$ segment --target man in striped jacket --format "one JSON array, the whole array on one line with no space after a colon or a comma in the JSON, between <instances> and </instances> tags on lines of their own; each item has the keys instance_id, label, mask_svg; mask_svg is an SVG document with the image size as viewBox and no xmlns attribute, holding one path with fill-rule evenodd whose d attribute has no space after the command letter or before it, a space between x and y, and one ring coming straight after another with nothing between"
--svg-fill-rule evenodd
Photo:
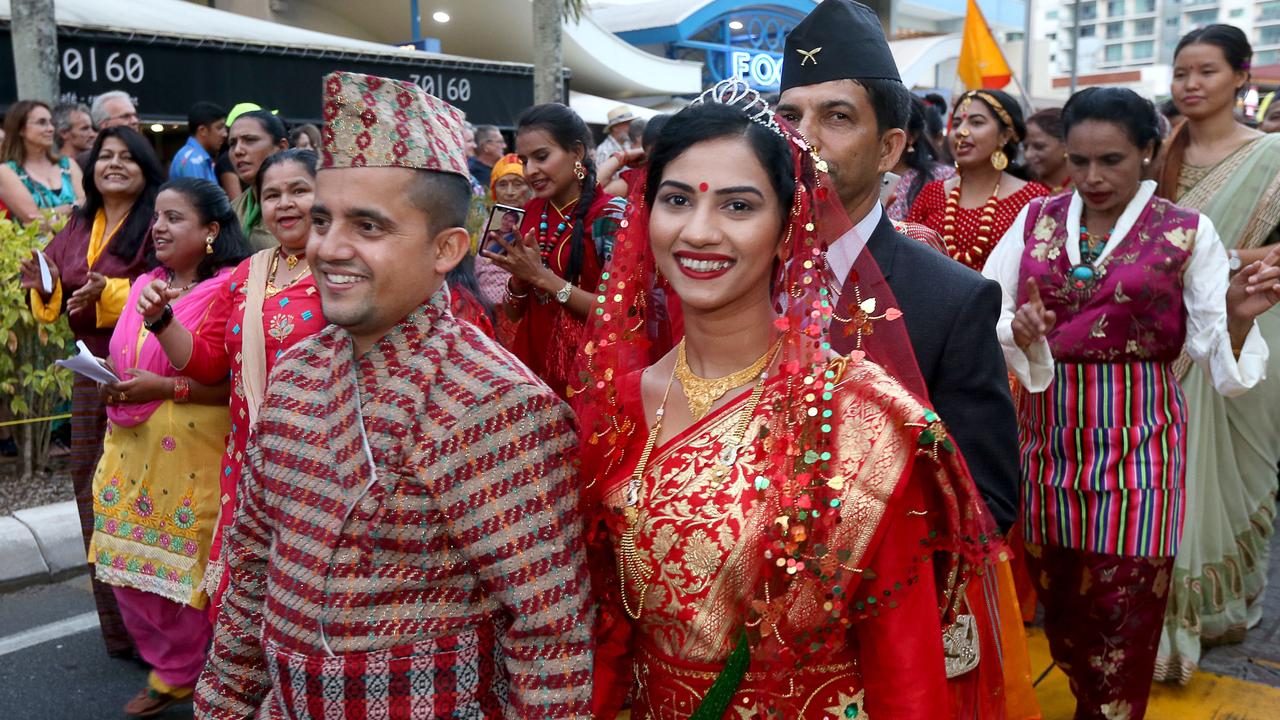
<instances>
[{"instance_id":1,"label":"man in striped jacket","mask_svg":"<svg viewBox=\"0 0 1280 720\"><path fill-rule=\"evenodd\" d=\"M326 78L322 169L318 176L309 255L329 327L292 349L275 367L249 447L236 519L227 536L224 558L230 578L210 658L196 692L197 718L377 719L589 717L593 614L570 458L577 444L569 411L532 373L473 326L452 317L444 277L470 247L464 222L469 196L458 111L406 82L336 72Z\"/></svg>"}]
</instances>

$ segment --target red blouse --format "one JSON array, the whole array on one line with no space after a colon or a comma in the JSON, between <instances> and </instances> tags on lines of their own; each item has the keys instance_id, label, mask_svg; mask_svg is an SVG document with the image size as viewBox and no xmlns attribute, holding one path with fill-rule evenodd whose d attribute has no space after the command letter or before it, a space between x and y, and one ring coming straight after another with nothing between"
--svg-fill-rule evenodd
<instances>
[{"instance_id":1,"label":"red blouse","mask_svg":"<svg viewBox=\"0 0 1280 720\"><path fill-rule=\"evenodd\" d=\"M509 349L561 397L567 397L567 388L576 381L574 365L578 352L584 342L585 319L576 316L552 297L538 297L536 291L525 303L525 310L516 327ZM599 287L601 271L607 263L613 235L622 219L626 201L597 189L585 217L583 263L574 286L593 293ZM525 205L526 212L520 232L522 236L532 232L548 235L553 247L548 262L550 269L561 277L565 277L570 260L574 208L567 209L568 217L564 216L547 199L535 198ZM547 229L538 233L543 211L547 214ZM605 257L597 252L597 243L603 247ZM556 236L561 222L565 222L565 229Z\"/></svg>"},{"instance_id":2,"label":"red blouse","mask_svg":"<svg viewBox=\"0 0 1280 720\"><path fill-rule=\"evenodd\" d=\"M991 228L984 234L980 230L985 205L974 208L957 207L954 237L949 237L945 230L946 220L947 190L944 181L933 181L923 188L908 212L907 221L922 224L940 233L946 242L950 256L976 270L981 271L991 251L1016 219L1021 210L1034 198L1051 194L1050 189L1040 183L1030 182L1013 194L997 201Z\"/></svg>"},{"instance_id":3,"label":"red blouse","mask_svg":"<svg viewBox=\"0 0 1280 720\"><path fill-rule=\"evenodd\" d=\"M226 379L230 371L232 390L230 400L231 432L222 461L220 512L211 547L210 566L213 577L209 579L211 616L216 617L226 585L220 559L223 532L233 519L237 505L237 488L250 429L248 405L241 376L243 363L243 323L245 318L250 258L243 261L231 274L228 281L215 295L200 333L194 333L191 358L182 373L204 384L216 384ZM265 365L268 377L278 359L295 344L325 327L320 299L313 276L309 274L274 294L264 298L262 312L264 335Z\"/></svg>"}]
</instances>

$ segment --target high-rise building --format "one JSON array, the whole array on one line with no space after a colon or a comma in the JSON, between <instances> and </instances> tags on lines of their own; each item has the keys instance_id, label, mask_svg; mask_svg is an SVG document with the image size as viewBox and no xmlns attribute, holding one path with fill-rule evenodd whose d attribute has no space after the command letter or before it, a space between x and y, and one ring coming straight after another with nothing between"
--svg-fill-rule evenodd
<instances>
[{"instance_id":1,"label":"high-rise building","mask_svg":"<svg viewBox=\"0 0 1280 720\"><path fill-rule=\"evenodd\" d=\"M1080 47L1075 70L1085 85L1094 82L1116 82L1136 86L1151 85L1146 88L1151 95L1168 94L1167 79L1177 43L1188 31L1214 23L1230 24L1242 28L1255 50L1254 67L1280 63L1280 0L1055 0L1032 0L1032 38L1047 45L1049 67L1054 78L1051 92L1059 94L1072 69L1074 47Z\"/></svg>"}]
</instances>

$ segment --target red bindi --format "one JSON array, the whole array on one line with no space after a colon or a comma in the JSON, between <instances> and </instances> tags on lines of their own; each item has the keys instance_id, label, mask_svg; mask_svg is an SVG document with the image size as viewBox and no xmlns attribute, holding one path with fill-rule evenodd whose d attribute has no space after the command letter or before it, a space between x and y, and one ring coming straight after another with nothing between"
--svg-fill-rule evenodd
<instances>
[{"instance_id":1,"label":"red bindi","mask_svg":"<svg viewBox=\"0 0 1280 720\"><path fill-rule=\"evenodd\" d=\"M709 187L708 183L704 182L703 182L699 184L699 190L702 192L706 192L710 188Z\"/></svg>"}]
</instances>

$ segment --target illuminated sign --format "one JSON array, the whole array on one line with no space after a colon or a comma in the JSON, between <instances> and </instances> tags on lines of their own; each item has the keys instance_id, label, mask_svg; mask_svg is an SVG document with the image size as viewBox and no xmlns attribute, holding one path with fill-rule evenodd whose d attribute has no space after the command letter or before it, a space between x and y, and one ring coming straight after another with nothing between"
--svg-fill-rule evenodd
<instances>
[{"instance_id":1,"label":"illuminated sign","mask_svg":"<svg viewBox=\"0 0 1280 720\"><path fill-rule=\"evenodd\" d=\"M730 57L733 76L759 88L776 88L780 83L782 60L767 53L753 53L742 51L732 51Z\"/></svg>"}]
</instances>

